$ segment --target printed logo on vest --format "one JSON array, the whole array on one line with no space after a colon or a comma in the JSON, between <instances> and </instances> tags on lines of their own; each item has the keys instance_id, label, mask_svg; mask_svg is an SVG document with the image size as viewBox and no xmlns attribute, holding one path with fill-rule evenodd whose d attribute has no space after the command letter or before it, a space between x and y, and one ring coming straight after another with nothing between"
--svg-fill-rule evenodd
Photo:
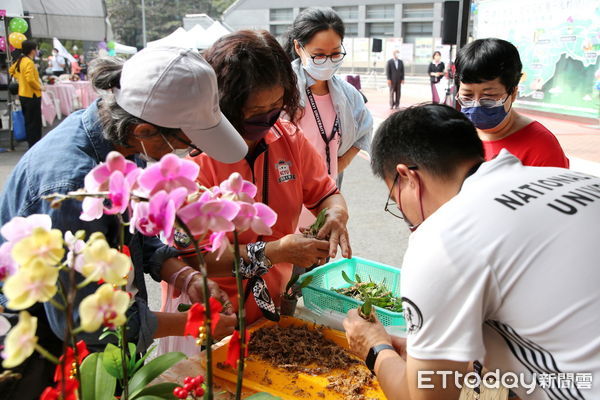
<instances>
[{"instance_id":1,"label":"printed logo on vest","mask_svg":"<svg viewBox=\"0 0 600 400\"><path fill-rule=\"evenodd\" d=\"M279 161L279 162L275 164L275 166L278 172L278 182L281 183L296 179L295 175L291 173L291 162L282 160Z\"/></svg>"},{"instance_id":2,"label":"printed logo on vest","mask_svg":"<svg viewBox=\"0 0 600 400\"><path fill-rule=\"evenodd\" d=\"M422 327L423 323L423 317L421 312L417 305L409 299L405 297L402 297L402 303L405 321L406 320L407 334L414 334L418 332Z\"/></svg>"}]
</instances>

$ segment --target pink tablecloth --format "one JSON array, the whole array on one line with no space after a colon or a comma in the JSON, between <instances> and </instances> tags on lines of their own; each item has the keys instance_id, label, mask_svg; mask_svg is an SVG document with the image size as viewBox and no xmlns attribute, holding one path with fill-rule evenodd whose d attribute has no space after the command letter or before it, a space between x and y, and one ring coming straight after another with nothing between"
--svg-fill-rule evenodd
<instances>
[{"instance_id":1,"label":"pink tablecloth","mask_svg":"<svg viewBox=\"0 0 600 400\"><path fill-rule=\"evenodd\" d=\"M63 82L59 82L53 85L46 85L46 91L54 96L60 103L60 113L65 116L80 108L87 108L98 96L98 95L93 88L90 81L78 81L74 82L68 81Z\"/></svg>"}]
</instances>

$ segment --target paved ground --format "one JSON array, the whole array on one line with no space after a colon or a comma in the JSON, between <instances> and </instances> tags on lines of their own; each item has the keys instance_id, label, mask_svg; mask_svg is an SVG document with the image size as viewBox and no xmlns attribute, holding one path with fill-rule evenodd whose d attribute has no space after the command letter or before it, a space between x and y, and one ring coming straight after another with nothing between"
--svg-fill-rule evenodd
<instances>
[{"instance_id":1,"label":"paved ground","mask_svg":"<svg viewBox=\"0 0 600 400\"><path fill-rule=\"evenodd\" d=\"M358 156L346 171L342 191L348 203L351 217L349 227L354 255L399 267L407 244L408 231L403 222L384 212L383 208L388 194L384 183L372 176L367 158ZM572 168L600 175L600 130L590 127L595 121L579 122L570 120L566 118L531 115L555 133L572 162ZM382 87L363 91L369 100L367 104L373 115L376 127L393 111L389 111L387 88ZM402 90L401 107L430 100L430 87L420 80L409 80ZM0 187L3 187L8 175L27 147L25 143L19 143L15 152L0 153ZM160 288L153 282L149 282L151 308L157 310L160 303ZM8 146L6 131L0 131L0 148Z\"/></svg>"}]
</instances>

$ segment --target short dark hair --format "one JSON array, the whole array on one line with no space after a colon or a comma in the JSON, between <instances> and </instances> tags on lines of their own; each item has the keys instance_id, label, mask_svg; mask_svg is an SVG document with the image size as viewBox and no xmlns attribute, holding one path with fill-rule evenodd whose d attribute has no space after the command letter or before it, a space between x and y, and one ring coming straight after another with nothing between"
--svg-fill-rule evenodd
<instances>
[{"instance_id":1,"label":"short dark hair","mask_svg":"<svg viewBox=\"0 0 600 400\"><path fill-rule=\"evenodd\" d=\"M238 131L242 131L242 127L244 118L242 110L248 98L253 91L270 88L276 85L281 85L284 89L283 108L293 123L299 113L300 105L296 76L292 68L290 60L281 46L269 32L262 30L258 31L242 30L225 36L216 41L211 48L207 50L204 56L208 63L212 66L216 73L219 91L221 111Z\"/></svg>"},{"instance_id":2,"label":"short dark hair","mask_svg":"<svg viewBox=\"0 0 600 400\"><path fill-rule=\"evenodd\" d=\"M37 42L36 42L33 40L26 40L22 42L22 49L21 47L22 53L25 57L26 56L32 51L37 49Z\"/></svg>"},{"instance_id":3,"label":"short dark hair","mask_svg":"<svg viewBox=\"0 0 600 400\"><path fill-rule=\"evenodd\" d=\"M480 83L500 78L500 81L510 94L517 87L522 75L522 63L517 49L514 45L507 41L495 38L488 38L475 40L464 47L458 52L455 63L456 70L455 81L457 88L461 83Z\"/></svg>"},{"instance_id":4,"label":"short dark hair","mask_svg":"<svg viewBox=\"0 0 600 400\"><path fill-rule=\"evenodd\" d=\"M311 7L300 12L295 19L290 29L287 34L285 45L285 49L292 60L298 58L294 46L294 40L296 40L303 46L310 42L315 34L331 29L339 35L343 41L345 34L345 27L343 21L333 9L329 8L319 8Z\"/></svg>"},{"instance_id":5,"label":"short dark hair","mask_svg":"<svg viewBox=\"0 0 600 400\"><path fill-rule=\"evenodd\" d=\"M476 159L483 159L484 155L483 146L472 123L460 112L448 106L440 104L420 104L402 110L387 118L379 128L372 143L371 166L374 174L382 178L391 177L395 174L397 164L415 165L433 175L443 177L452 176L459 165L463 162Z\"/></svg>"},{"instance_id":6,"label":"short dark hair","mask_svg":"<svg viewBox=\"0 0 600 400\"><path fill-rule=\"evenodd\" d=\"M434 54L433 52L432 58L436 56L437 55L439 55L441 58L441 52L439 51L434 51Z\"/></svg>"}]
</instances>

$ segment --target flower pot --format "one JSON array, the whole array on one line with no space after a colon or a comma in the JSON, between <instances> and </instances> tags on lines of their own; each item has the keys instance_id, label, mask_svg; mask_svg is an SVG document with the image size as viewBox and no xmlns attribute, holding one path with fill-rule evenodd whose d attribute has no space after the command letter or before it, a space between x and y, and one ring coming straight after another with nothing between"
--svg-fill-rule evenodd
<instances>
[{"instance_id":1,"label":"flower pot","mask_svg":"<svg viewBox=\"0 0 600 400\"><path fill-rule=\"evenodd\" d=\"M284 296L281 299L280 314L283 315L290 316L294 316L295 311L297 303L297 298L291 299L288 298Z\"/></svg>"}]
</instances>

